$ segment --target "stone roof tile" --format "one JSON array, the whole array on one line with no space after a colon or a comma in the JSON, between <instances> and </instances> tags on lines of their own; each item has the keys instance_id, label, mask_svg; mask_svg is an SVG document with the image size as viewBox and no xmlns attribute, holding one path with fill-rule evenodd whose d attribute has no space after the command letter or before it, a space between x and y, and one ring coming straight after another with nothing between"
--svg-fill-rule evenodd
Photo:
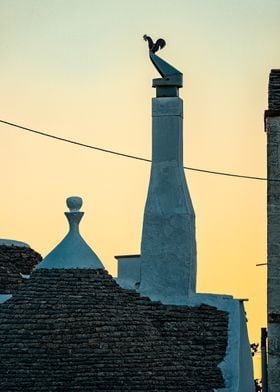
<instances>
[{"instance_id":1,"label":"stone roof tile","mask_svg":"<svg viewBox=\"0 0 280 392\"><path fill-rule=\"evenodd\" d=\"M41 255L32 249L28 247L23 247L11 245L0 245L0 294L9 294L14 292L19 286L23 280L21 274L28 275L32 272L33 269L42 259Z\"/></svg>"},{"instance_id":2,"label":"stone roof tile","mask_svg":"<svg viewBox=\"0 0 280 392\"><path fill-rule=\"evenodd\" d=\"M224 381L218 365L224 358L227 344L227 331L228 321L226 313L209 306L191 307L161 304L139 296L136 292L119 287L109 274L104 270L84 269L39 269L34 272L29 280L6 302L0 306L0 392L15 391L92 391L160 391L209 392L224 386Z\"/></svg>"}]
</instances>

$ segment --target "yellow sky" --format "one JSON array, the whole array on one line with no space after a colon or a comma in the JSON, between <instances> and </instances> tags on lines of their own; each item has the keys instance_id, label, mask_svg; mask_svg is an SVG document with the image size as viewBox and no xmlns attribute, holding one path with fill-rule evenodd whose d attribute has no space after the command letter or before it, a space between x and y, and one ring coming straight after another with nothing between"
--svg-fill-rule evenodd
<instances>
[{"instance_id":1,"label":"yellow sky","mask_svg":"<svg viewBox=\"0 0 280 392\"><path fill-rule=\"evenodd\" d=\"M184 73L184 88L180 91L184 102L184 162L187 166L259 176L266 176L266 137L263 127L263 112L267 106L267 82L270 69L280 67L279 35L280 31L279 17L280 5L279 0L133 0L47 0L1 0L0 5L1 82L0 118L85 143L149 158L151 154L151 98L154 94L150 79L158 76L149 61L146 44L142 39L143 33L166 39L167 45L160 55ZM115 254L139 253L143 212L149 177L150 164L109 155L52 140L1 125L1 150L0 237L25 241L45 256L61 239L68 228L63 214L66 196L77 195L83 196L85 216L81 228L84 237L100 257L108 270L116 275ZM231 294L238 298L250 298L247 306L251 341L259 341L260 329L265 323L266 268L254 265L266 261L266 182L223 177L186 171L187 178L196 214L198 254L198 291Z\"/></svg>"}]
</instances>

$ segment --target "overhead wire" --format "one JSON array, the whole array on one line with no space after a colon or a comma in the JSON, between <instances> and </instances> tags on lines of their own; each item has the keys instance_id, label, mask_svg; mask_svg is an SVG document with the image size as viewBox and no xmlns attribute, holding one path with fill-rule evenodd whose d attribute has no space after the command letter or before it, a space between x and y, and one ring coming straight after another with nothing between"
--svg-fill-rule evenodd
<instances>
[{"instance_id":1,"label":"overhead wire","mask_svg":"<svg viewBox=\"0 0 280 392\"><path fill-rule=\"evenodd\" d=\"M123 157L147 162L151 162L151 160L149 159L112 150L99 147L77 141L71 139L65 138L37 130L17 124L7 121L0 119L0 123L20 129L26 131L42 136L54 139L60 141L76 145L82 147L92 149L103 152ZM270 181L274 181L279 182L279 179L270 179L263 177L244 175L232 173L216 171L209 170L186 166L182 167L187 170L217 175L241 178L253 180Z\"/></svg>"}]
</instances>

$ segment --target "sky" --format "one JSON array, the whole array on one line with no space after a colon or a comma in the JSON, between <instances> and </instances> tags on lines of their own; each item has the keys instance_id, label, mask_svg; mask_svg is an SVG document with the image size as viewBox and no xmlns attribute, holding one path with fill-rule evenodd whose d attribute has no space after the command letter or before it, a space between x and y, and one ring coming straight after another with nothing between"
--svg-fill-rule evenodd
<instances>
[{"instance_id":1,"label":"sky","mask_svg":"<svg viewBox=\"0 0 280 392\"><path fill-rule=\"evenodd\" d=\"M280 2L275 0L119 0L0 0L0 76L1 80L0 119L88 144L150 159L151 155L151 99L156 93L151 87L152 79L159 76L149 60L147 46L142 34L165 38L167 46L158 54L184 73L184 87L180 92L184 105L184 166L262 177L266 177L266 135L264 131L263 114L267 106L267 87L270 68L280 68L279 25ZM59 142L0 124L1 150L0 237L25 241L45 257L67 233L65 198L76 194L83 198L85 215L81 224L83 237L95 251L111 274L116 275L115 255L139 253L143 216L151 164ZM266 325L266 266L256 267L258 263L266 263L266 182L207 174L186 170L186 176L195 210L198 256L197 290L201 292L231 294L236 298L248 298L246 305L250 338L252 342L260 342L260 328ZM258 355L256 368L261 367Z\"/></svg>"}]
</instances>

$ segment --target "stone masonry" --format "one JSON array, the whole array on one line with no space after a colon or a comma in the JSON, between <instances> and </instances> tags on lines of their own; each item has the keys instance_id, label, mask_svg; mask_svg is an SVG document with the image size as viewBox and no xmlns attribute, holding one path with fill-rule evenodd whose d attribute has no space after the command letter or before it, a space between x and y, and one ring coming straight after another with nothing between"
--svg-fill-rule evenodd
<instances>
[{"instance_id":1,"label":"stone masonry","mask_svg":"<svg viewBox=\"0 0 280 392\"><path fill-rule=\"evenodd\" d=\"M266 113L267 147L267 165L268 171L267 175L269 179L267 189L267 211L268 233L268 243L267 247L268 259L268 351L268 392L280 392L280 70L272 70L270 74L269 85L269 109Z\"/></svg>"},{"instance_id":2,"label":"stone masonry","mask_svg":"<svg viewBox=\"0 0 280 392\"><path fill-rule=\"evenodd\" d=\"M20 274L29 275L33 269L42 259L41 255L32 249L28 247L21 247L12 245L10 246L2 245L0 248L0 294L8 294L13 293L18 286L22 283L23 279Z\"/></svg>"},{"instance_id":3,"label":"stone masonry","mask_svg":"<svg viewBox=\"0 0 280 392\"><path fill-rule=\"evenodd\" d=\"M78 269L37 269L12 297L0 307L0 392L87 391L141 391L212 392L224 386L224 381L218 365L225 358L228 336L228 313L206 305L195 307L160 304L140 295L134 291L121 288L105 270L97 269Z\"/></svg>"}]
</instances>

